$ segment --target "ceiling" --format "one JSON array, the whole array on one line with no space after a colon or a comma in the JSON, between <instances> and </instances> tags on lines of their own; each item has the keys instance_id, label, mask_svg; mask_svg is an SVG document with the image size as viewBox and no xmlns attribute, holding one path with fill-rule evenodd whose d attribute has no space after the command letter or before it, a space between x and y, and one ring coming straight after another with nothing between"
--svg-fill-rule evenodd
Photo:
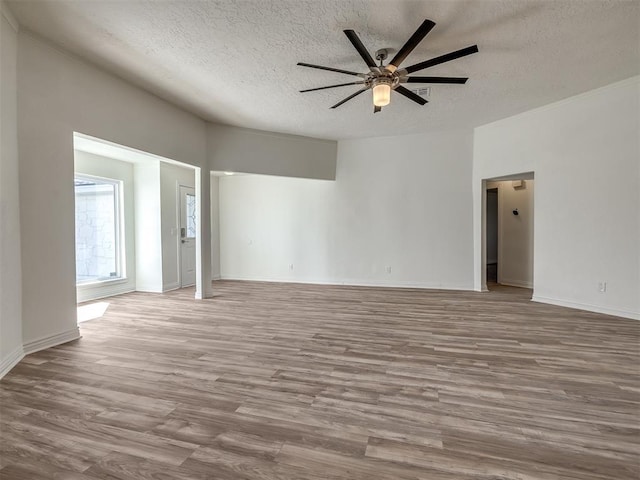
<instances>
[{"instance_id":1,"label":"ceiling","mask_svg":"<svg viewBox=\"0 0 640 480\"><path fill-rule=\"evenodd\" d=\"M442 0L438 1L362 0L110 1L39 1L24 0L7 2L22 26L101 67L210 121L244 127L331 139L408 134L446 129L471 128L640 74L640 2L624 0ZM386 47L398 50L426 17L437 25L403 63L403 67L477 43L481 52L416 73L422 75L469 76L467 85L432 85L429 103L422 107L395 93L391 105L374 115L369 91L334 110L328 108L360 88L353 86L300 94L301 89L354 81L356 77L295 66L298 61L364 72L368 69L341 30L354 29L371 52Z\"/></svg>"}]
</instances>

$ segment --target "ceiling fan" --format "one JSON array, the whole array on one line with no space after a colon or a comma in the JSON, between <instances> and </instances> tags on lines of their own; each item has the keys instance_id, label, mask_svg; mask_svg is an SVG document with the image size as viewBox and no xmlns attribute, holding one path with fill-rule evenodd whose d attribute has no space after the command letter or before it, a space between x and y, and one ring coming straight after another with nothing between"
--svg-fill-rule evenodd
<instances>
[{"instance_id":1,"label":"ceiling fan","mask_svg":"<svg viewBox=\"0 0 640 480\"><path fill-rule=\"evenodd\" d=\"M390 103L392 90L421 105L428 104L427 100L401 85L405 83L450 84L465 84L468 78L461 77L442 77L408 76L409 74L462 57L478 52L477 44L453 52L400 69L400 65L432 29L436 25L433 21L426 19L387 65L383 65L389 53L386 48L376 51L378 66L354 30L344 30L345 34L369 68L370 72L362 73L300 62L296 65L356 76L363 79L359 81L308 89L299 91L303 93L352 85L363 85L361 89L331 107L335 109L353 98L370 89L373 93L374 113L380 112L382 108Z\"/></svg>"}]
</instances>

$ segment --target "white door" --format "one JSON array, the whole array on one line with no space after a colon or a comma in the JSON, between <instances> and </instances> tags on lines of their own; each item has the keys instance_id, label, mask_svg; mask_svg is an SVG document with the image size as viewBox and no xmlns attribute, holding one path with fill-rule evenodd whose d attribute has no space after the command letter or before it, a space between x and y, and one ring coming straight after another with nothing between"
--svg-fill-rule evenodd
<instances>
[{"instance_id":1,"label":"white door","mask_svg":"<svg viewBox=\"0 0 640 480\"><path fill-rule=\"evenodd\" d=\"M195 251L196 243L196 198L194 188L183 186L179 186L180 210L180 251L181 287L191 286L195 284L196 276L196 267L195 269L196 255Z\"/></svg>"}]
</instances>

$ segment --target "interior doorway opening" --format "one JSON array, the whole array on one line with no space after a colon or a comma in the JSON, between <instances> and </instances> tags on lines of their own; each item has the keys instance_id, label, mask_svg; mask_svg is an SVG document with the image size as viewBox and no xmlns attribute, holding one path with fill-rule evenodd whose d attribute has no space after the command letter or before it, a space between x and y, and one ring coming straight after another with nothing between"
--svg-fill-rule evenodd
<instances>
[{"instance_id":1,"label":"interior doorway opening","mask_svg":"<svg viewBox=\"0 0 640 480\"><path fill-rule=\"evenodd\" d=\"M112 296L135 291L160 293L196 284L196 242L200 221L197 214L196 177L197 167L78 133L74 133L74 174L76 233L75 237L76 259L76 290L79 322L98 318L107 310L98 308L102 303L86 303ZM190 255L181 253L181 220L184 228L184 236ZM180 188L188 190L185 196L189 203L180 204ZM189 265L182 269L182 257Z\"/></svg>"},{"instance_id":2,"label":"interior doorway opening","mask_svg":"<svg viewBox=\"0 0 640 480\"><path fill-rule=\"evenodd\" d=\"M505 287L517 287L533 290L534 284L534 172L525 173L483 180L484 207L483 212L483 253L482 258L483 290L495 290Z\"/></svg>"}]
</instances>

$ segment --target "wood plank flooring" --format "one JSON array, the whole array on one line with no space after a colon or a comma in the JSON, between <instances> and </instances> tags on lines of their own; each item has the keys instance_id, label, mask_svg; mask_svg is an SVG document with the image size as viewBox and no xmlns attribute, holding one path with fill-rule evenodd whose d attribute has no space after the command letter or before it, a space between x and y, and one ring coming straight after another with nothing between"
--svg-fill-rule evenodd
<instances>
[{"instance_id":1,"label":"wood plank flooring","mask_svg":"<svg viewBox=\"0 0 640 480\"><path fill-rule=\"evenodd\" d=\"M457 292L221 281L215 283L216 298L195 302L192 288L161 295L137 293L107 299L109 307L104 317L81 324L81 340L28 356L0 382L0 480L230 479L535 480L639 479L640 415L640 322L529 302L528 290L501 288L489 293Z\"/></svg>"}]
</instances>

